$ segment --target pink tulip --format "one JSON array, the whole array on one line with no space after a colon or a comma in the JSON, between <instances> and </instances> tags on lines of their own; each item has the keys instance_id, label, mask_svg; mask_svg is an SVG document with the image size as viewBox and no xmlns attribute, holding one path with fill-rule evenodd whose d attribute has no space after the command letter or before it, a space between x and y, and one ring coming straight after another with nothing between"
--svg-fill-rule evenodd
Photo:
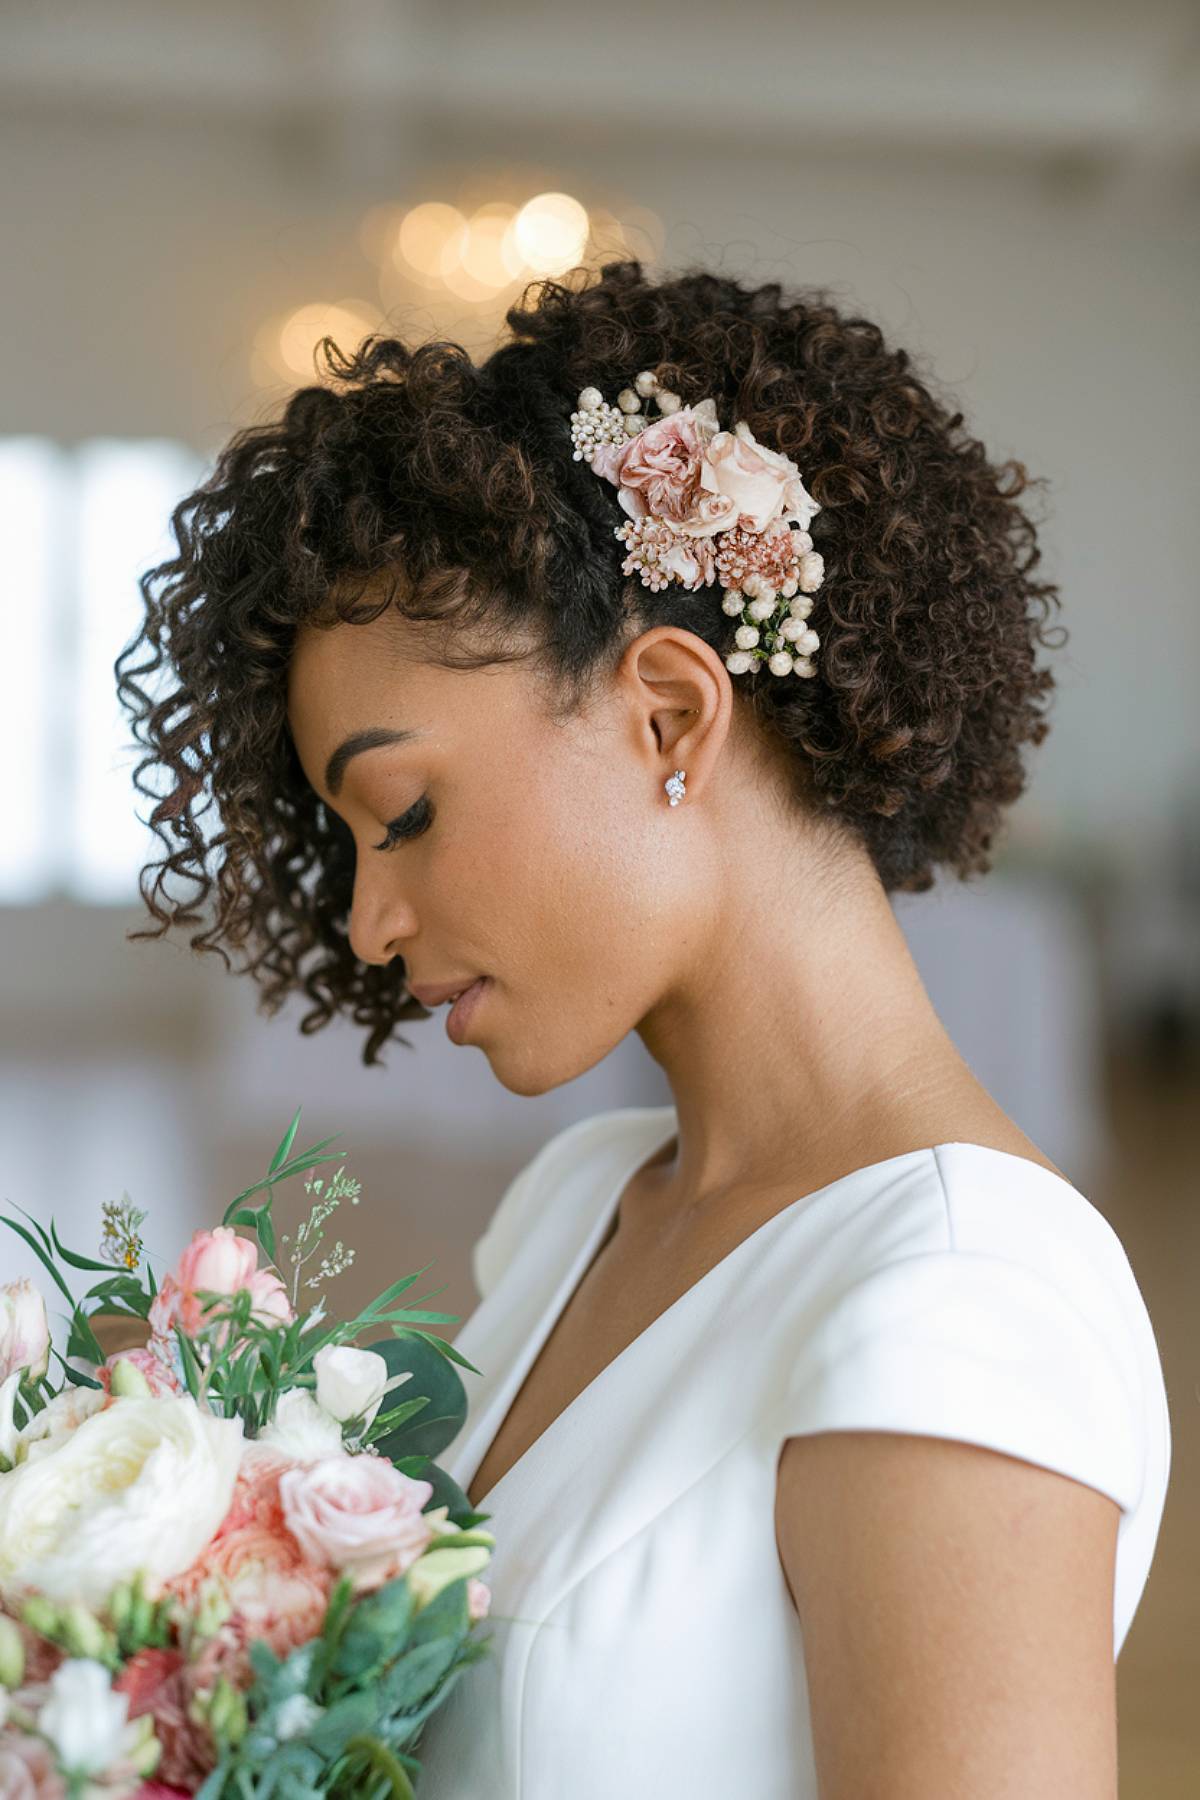
<instances>
[{"instance_id":1,"label":"pink tulip","mask_svg":"<svg viewBox=\"0 0 1200 1800\"><path fill-rule=\"evenodd\" d=\"M189 1336L197 1334L204 1326L206 1313L198 1294L208 1292L230 1297L241 1291L250 1291L254 1315L265 1322L289 1323L295 1317L282 1282L272 1271L257 1268L257 1249L253 1242L237 1234L230 1226L197 1231L182 1255L175 1274L166 1276L148 1314L151 1330L156 1338L167 1338L176 1320Z\"/></svg>"},{"instance_id":2,"label":"pink tulip","mask_svg":"<svg viewBox=\"0 0 1200 1800\"><path fill-rule=\"evenodd\" d=\"M46 1374L49 1365L50 1337L44 1300L27 1278L0 1287L0 1384L17 1371L27 1371L30 1379L38 1380Z\"/></svg>"},{"instance_id":3,"label":"pink tulip","mask_svg":"<svg viewBox=\"0 0 1200 1800\"><path fill-rule=\"evenodd\" d=\"M252 1241L237 1234L232 1227L221 1226L209 1231L197 1231L179 1261L175 1276L181 1288L193 1292L205 1290L230 1295L249 1285L257 1268L257 1249Z\"/></svg>"},{"instance_id":4,"label":"pink tulip","mask_svg":"<svg viewBox=\"0 0 1200 1800\"><path fill-rule=\"evenodd\" d=\"M257 1270L247 1285L252 1295L252 1309L255 1316L263 1322L277 1321L287 1324L292 1322L295 1315L282 1282L271 1270Z\"/></svg>"}]
</instances>

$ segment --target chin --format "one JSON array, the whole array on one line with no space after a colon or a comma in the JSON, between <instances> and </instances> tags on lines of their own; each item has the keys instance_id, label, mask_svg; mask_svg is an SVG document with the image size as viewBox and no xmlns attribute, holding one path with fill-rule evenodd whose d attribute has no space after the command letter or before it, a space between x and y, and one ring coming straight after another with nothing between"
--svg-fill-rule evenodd
<instances>
[{"instance_id":1,"label":"chin","mask_svg":"<svg viewBox=\"0 0 1200 1800\"><path fill-rule=\"evenodd\" d=\"M512 1093L529 1098L540 1096L574 1081L602 1062L623 1038L605 1039L589 1049L581 1051L578 1046L555 1045L542 1039L532 1051L525 1045L516 1056L507 1055L508 1041L498 1037L493 1048L481 1043L488 1055L493 1073L502 1086ZM562 1050L561 1056L555 1057L555 1048Z\"/></svg>"}]
</instances>

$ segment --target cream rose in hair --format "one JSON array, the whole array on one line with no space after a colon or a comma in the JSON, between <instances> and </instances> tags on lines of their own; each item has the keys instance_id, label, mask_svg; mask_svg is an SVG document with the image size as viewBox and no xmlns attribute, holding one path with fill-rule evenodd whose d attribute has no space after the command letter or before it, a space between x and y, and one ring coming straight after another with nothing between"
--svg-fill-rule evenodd
<instances>
[{"instance_id":1,"label":"cream rose in hair","mask_svg":"<svg viewBox=\"0 0 1200 1800\"><path fill-rule=\"evenodd\" d=\"M714 436L707 449L701 483L706 493L728 502L728 515L722 523L729 525L741 524L745 529L758 533L780 516L792 519L804 530L820 507L804 487L795 462L757 442L746 423L740 421L733 432L723 431Z\"/></svg>"},{"instance_id":2,"label":"cream rose in hair","mask_svg":"<svg viewBox=\"0 0 1200 1800\"><path fill-rule=\"evenodd\" d=\"M114 1587L141 1571L150 1595L192 1563L224 1520L232 1496L244 1444L241 1418L221 1419L202 1411L189 1396L121 1400L86 1418L52 1447L0 1479L0 1594L33 1590L61 1602L78 1600L93 1608L101 1607Z\"/></svg>"}]
</instances>

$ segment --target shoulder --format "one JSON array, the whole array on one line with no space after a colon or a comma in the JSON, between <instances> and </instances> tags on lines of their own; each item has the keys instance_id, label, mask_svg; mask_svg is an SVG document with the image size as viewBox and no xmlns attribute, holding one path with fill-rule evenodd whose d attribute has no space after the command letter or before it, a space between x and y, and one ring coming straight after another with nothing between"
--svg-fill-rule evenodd
<instances>
[{"instance_id":1,"label":"shoulder","mask_svg":"<svg viewBox=\"0 0 1200 1800\"><path fill-rule=\"evenodd\" d=\"M1146 1487L1164 1479L1170 1440L1162 1373L1149 1313L1121 1241L1097 1207L1063 1177L1022 1156L970 1144L939 1145L833 1225L825 1282L791 1325L782 1360L781 1437L851 1429L918 1433L1008 1452L1088 1483L1133 1510Z\"/></svg>"},{"instance_id":2,"label":"shoulder","mask_svg":"<svg viewBox=\"0 0 1200 1800\"><path fill-rule=\"evenodd\" d=\"M547 1140L508 1182L482 1236L474 1243L471 1255L473 1275L480 1295L485 1298L495 1287L523 1244L528 1242L547 1206L568 1185L579 1180L602 1180L608 1159L635 1152L636 1144L660 1131L673 1109L669 1107L630 1106L608 1110L570 1123Z\"/></svg>"}]
</instances>

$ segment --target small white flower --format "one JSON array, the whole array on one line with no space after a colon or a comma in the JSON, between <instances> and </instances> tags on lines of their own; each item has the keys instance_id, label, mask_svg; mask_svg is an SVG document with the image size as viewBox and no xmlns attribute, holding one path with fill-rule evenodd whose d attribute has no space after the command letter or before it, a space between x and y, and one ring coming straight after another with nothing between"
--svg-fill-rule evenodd
<instances>
[{"instance_id":1,"label":"small white flower","mask_svg":"<svg viewBox=\"0 0 1200 1800\"><path fill-rule=\"evenodd\" d=\"M314 1357L313 1364L317 1379L317 1399L325 1411L341 1422L364 1417L364 1430L375 1418L389 1380L388 1364L378 1352L346 1346L325 1345Z\"/></svg>"},{"instance_id":2,"label":"small white flower","mask_svg":"<svg viewBox=\"0 0 1200 1800\"><path fill-rule=\"evenodd\" d=\"M281 1394L276 1404L274 1416L255 1441L272 1447L293 1460L308 1463L342 1451L342 1425L306 1389L294 1388Z\"/></svg>"},{"instance_id":3,"label":"small white flower","mask_svg":"<svg viewBox=\"0 0 1200 1800\"><path fill-rule=\"evenodd\" d=\"M287 1741L305 1736L323 1713L325 1709L301 1692L290 1696L281 1703L275 1714L275 1733L280 1741Z\"/></svg>"},{"instance_id":4,"label":"small white flower","mask_svg":"<svg viewBox=\"0 0 1200 1800\"><path fill-rule=\"evenodd\" d=\"M119 1758L123 1750L127 1722L128 1696L112 1691L110 1672L97 1662L83 1659L69 1659L61 1663L50 1679L50 1694L40 1711L37 1728L52 1743L62 1767L71 1774L99 1774Z\"/></svg>"}]
</instances>

